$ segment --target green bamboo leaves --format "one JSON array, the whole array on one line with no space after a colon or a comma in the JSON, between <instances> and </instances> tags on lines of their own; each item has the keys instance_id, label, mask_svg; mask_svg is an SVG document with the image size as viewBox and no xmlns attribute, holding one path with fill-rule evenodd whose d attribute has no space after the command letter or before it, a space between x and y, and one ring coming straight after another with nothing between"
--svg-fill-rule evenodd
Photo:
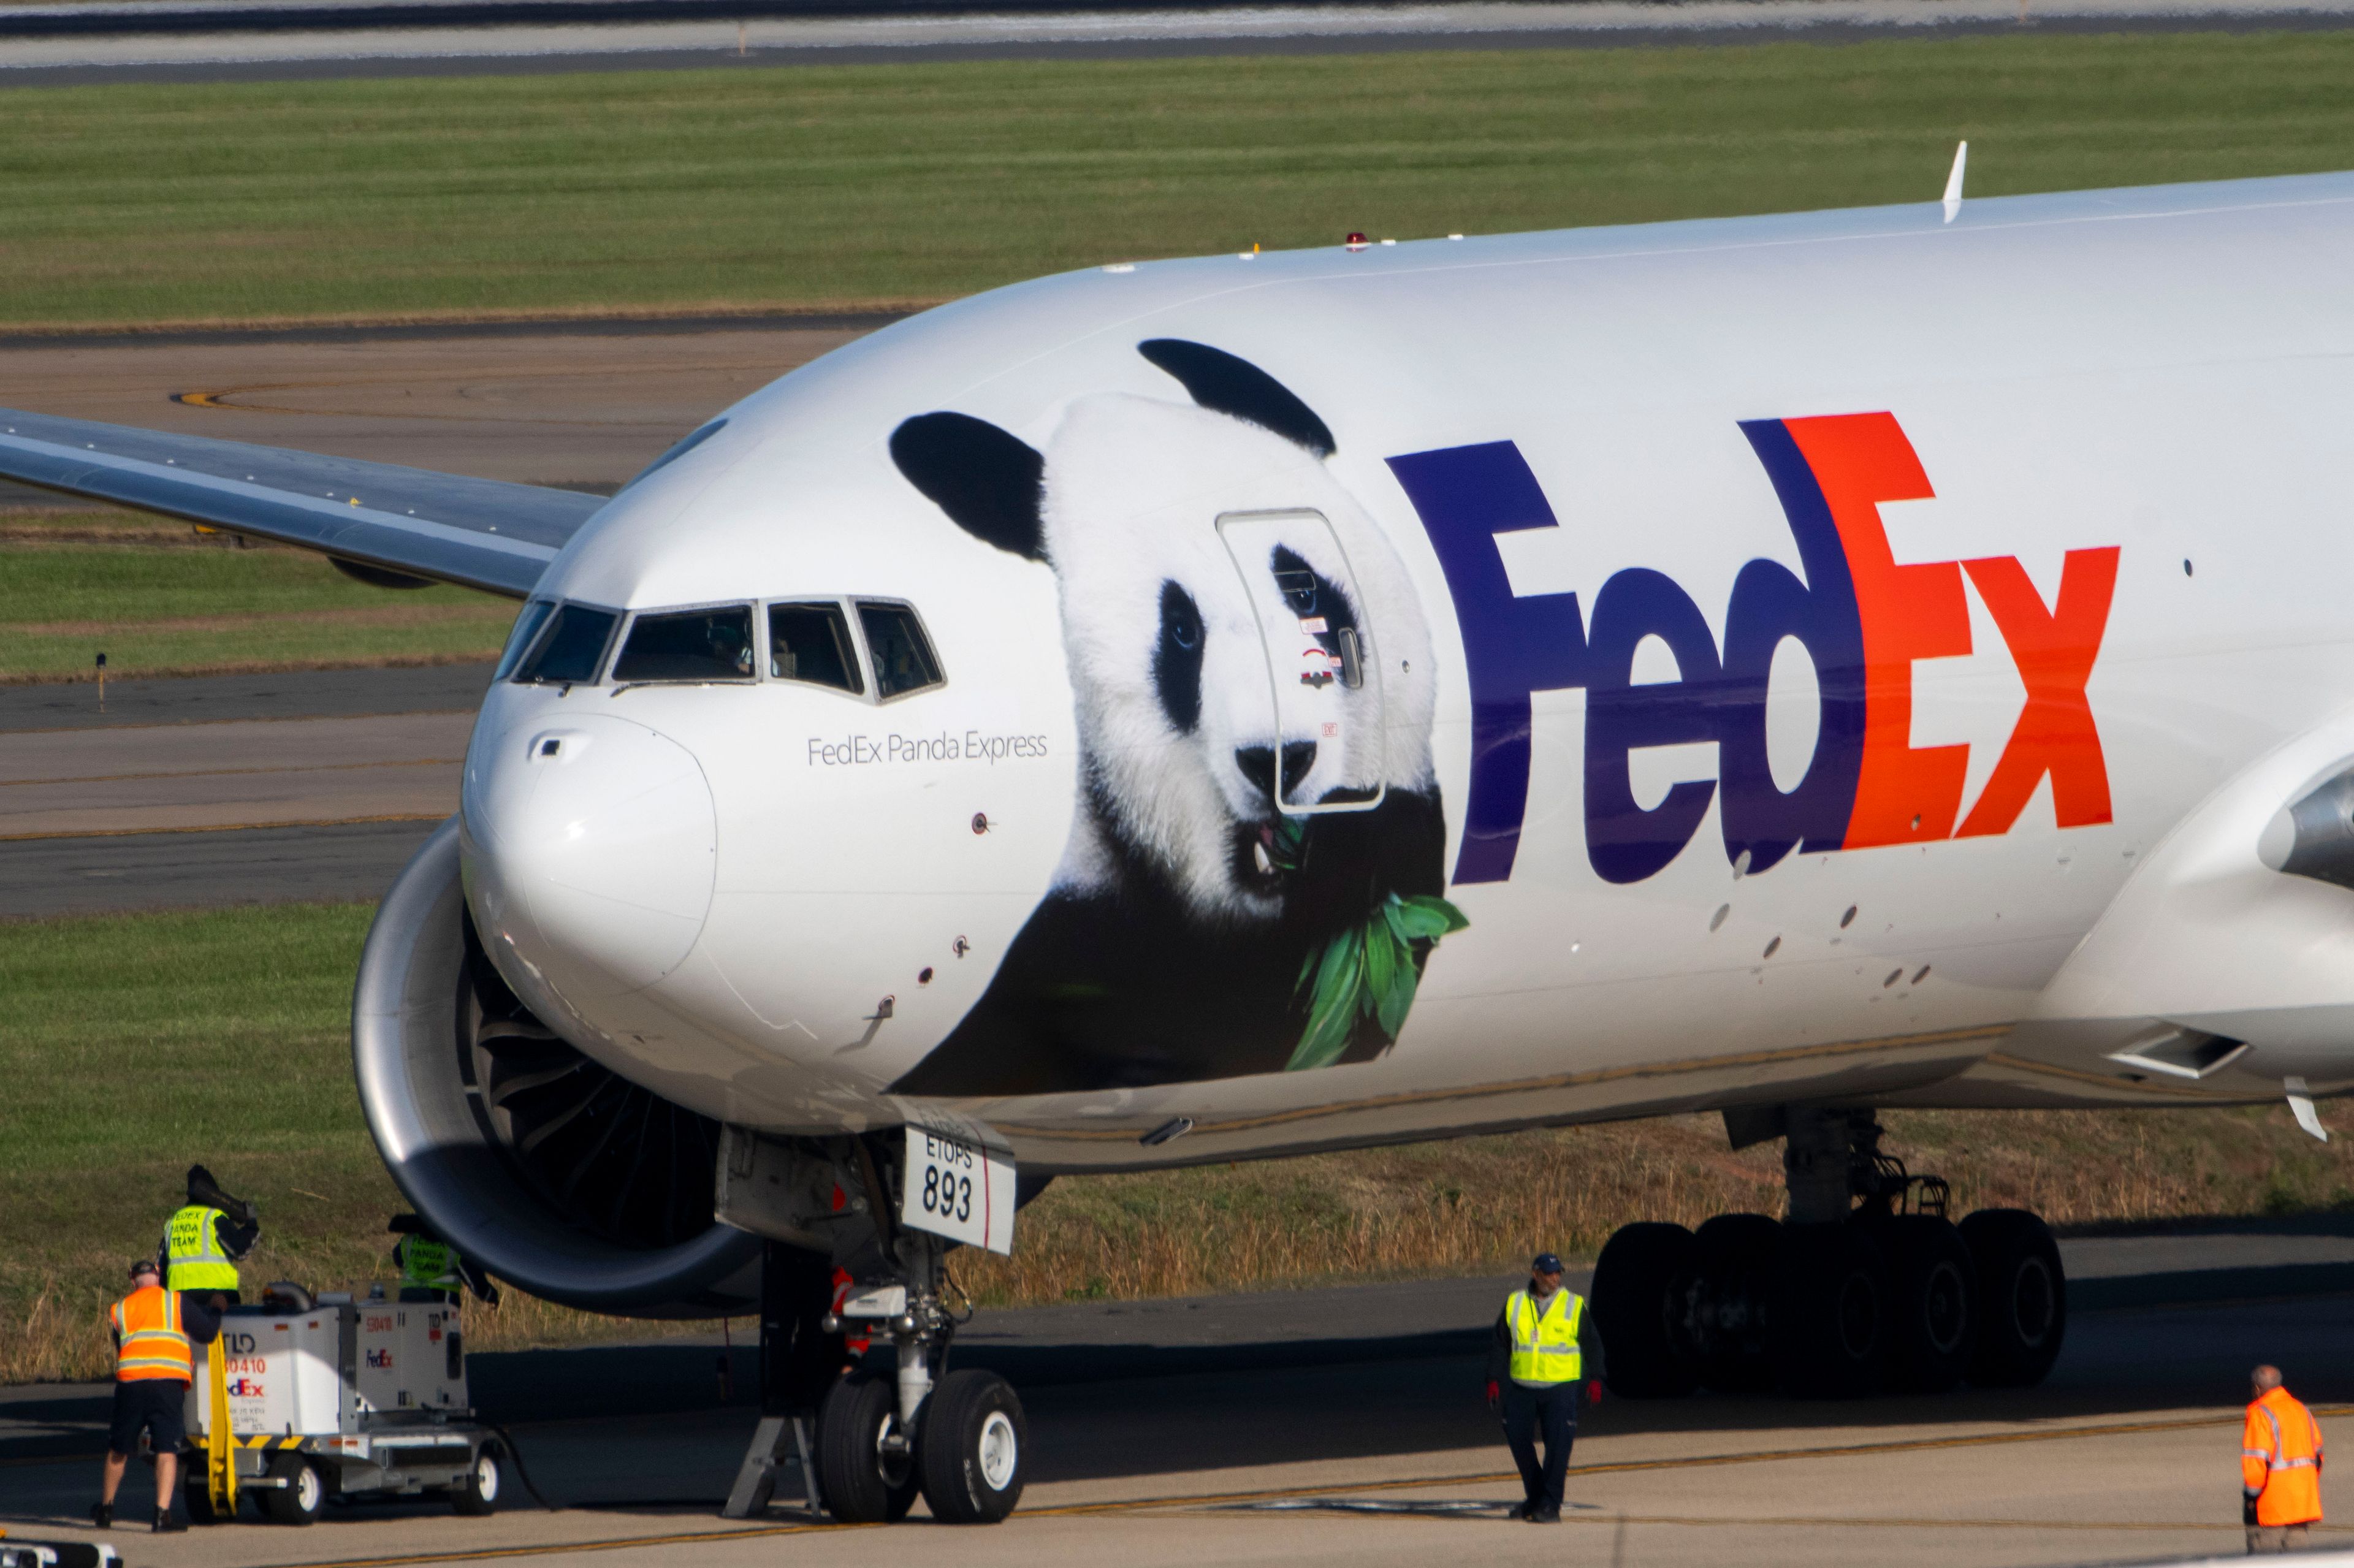
<instances>
[{"instance_id":1,"label":"green bamboo leaves","mask_svg":"<svg viewBox=\"0 0 2354 1568\"><path fill-rule=\"evenodd\" d=\"M1363 1020L1370 1019L1380 1028L1384 1040L1394 1040L1413 1005L1418 982L1416 944L1432 945L1469 923L1460 911L1444 897L1425 894L1404 898L1393 893L1364 925L1346 929L1302 964L1298 988L1310 991L1310 1022L1285 1070L1296 1071L1330 1065L1344 1053Z\"/></svg>"}]
</instances>

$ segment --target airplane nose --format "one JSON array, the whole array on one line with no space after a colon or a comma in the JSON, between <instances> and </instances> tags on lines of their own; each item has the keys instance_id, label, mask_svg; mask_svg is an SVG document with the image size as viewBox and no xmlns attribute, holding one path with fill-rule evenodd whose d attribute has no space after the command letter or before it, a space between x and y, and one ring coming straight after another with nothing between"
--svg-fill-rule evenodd
<instances>
[{"instance_id":1,"label":"airplane nose","mask_svg":"<svg viewBox=\"0 0 2354 1568\"><path fill-rule=\"evenodd\" d=\"M486 941L502 935L558 990L582 999L616 996L655 983L684 959L703 928L716 880L716 813L709 787L691 752L642 724L608 716L569 716L518 726L470 756L462 805L468 848L468 885Z\"/></svg>"}]
</instances>

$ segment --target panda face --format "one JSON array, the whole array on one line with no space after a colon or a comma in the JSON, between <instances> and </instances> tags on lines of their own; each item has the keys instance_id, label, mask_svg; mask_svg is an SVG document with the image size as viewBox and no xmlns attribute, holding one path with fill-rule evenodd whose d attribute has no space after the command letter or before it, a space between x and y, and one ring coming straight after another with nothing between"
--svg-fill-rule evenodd
<instances>
[{"instance_id":1,"label":"panda face","mask_svg":"<svg viewBox=\"0 0 2354 1568\"><path fill-rule=\"evenodd\" d=\"M1289 394L1244 365L1289 404L1266 418L1118 393L1086 396L1070 402L1042 452L981 421L943 413L909 419L893 438L892 455L907 476L975 535L1051 565L1055 572L1091 810L1057 876L1058 887L1098 885L1140 863L1199 920L1252 925L1284 918L1301 843L1312 853L1318 817L1285 810L1375 800L1385 789L1433 788L1429 737L1435 695L1427 630L1405 567L1384 535L1326 467L1330 432ZM1341 680L1344 632L1354 638L1363 678Z\"/></svg>"},{"instance_id":2,"label":"panda face","mask_svg":"<svg viewBox=\"0 0 2354 1568\"><path fill-rule=\"evenodd\" d=\"M1373 800L1394 781L1385 754L1384 685L1379 672L1352 687L1338 678L1344 630L1373 658L1369 616L1350 591L1355 554L1394 557L1318 458L1264 430L1223 415L1163 401L1106 395L1077 400L1045 449L1043 512L1046 554L1056 568L1083 744L1098 809L1119 845L1159 867L1201 916L1260 921L1280 916L1287 877L1278 835L1285 810ZM1370 544L1344 554L1342 527Z\"/></svg>"}]
</instances>

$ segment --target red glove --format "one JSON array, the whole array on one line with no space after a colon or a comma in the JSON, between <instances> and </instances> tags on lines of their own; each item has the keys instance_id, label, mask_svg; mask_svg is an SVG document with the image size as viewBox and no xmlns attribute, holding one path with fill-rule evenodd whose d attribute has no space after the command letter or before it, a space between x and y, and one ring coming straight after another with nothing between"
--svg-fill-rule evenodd
<instances>
[{"instance_id":1,"label":"red glove","mask_svg":"<svg viewBox=\"0 0 2354 1568\"><path fill-rule=\"evenodd\" d=\"M1492 1408L1500 1404L1500 1389L1499 1382L1495 1380L1490 1380L1486 1385L1485 1396L1487 1404Z\"/></svg>"},{"instance_id":2,"label":"red glove","mask_svg":"<svg viewBox=\"0 0 2354 1568\"><path fill-rule=\"evenodd\" d=\"M1586 1392L1588 1403L1598 1404L1603 1393L1603 1385L1599 1379L1587 1381Z\"/></svg>"}]
</instances>

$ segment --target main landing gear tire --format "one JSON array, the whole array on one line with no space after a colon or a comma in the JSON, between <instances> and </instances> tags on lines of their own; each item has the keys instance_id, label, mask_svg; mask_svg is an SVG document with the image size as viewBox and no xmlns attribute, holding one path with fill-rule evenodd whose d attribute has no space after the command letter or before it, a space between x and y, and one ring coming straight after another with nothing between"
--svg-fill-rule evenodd
<instances>
[{"instance_id":1,"label":"main landing gear tire","mask_svg":"<svg viewBox=\"0 0 2354 1568\"><path fill-rule=\"evenodd\" d=\"M1914 1394L1943 1393L1957 1385L1967 1372L1977 1346L1978 1326L1976 1264L1957 1227L1938 1215L1907 1214L1878 1221L1892 1276L1893 1333L1890 1345L1889 1387Z\"/></svg>"},{"instance_id":2,"label":"main landing gear tire","mask_svg":"<svg viewBox=\"0 0 2354 1568\"><path fill-rule=\"evenodd\" d=\"M935 1520L951 1523L995 1523L1005 1518L1018 1502L1024 1482L1022 1463L1026 1443L1026 1419L1013 1388L998 1375L971 1368L949 1372L926 1404L917 1450L917 1467L922 1494Z\"/></svg>"},{"instance_id":3,"label":"main landing gear tire","mask_svg":"<svg viewBox=\"0 0 2354 1568\"><path fill-rule=\"evenodd\" d=\"M886 1448L885 1440L898 1434L897 1396L895 1379L862 1370L838 1380L824 1396L818 1415L815 1460L826 1509L838 1522L864 1524L896 1522L907 1514L919 1492L916 1457L911 1447Z\"/></svg>"},{"instance_id":4,"label":"main landing gear tire","mask_svg":"<svg viewBox=\"0 0 2354 1568\"><path fill-rule=\"evenodd\" d=\"M1882 1392L1946 1392L1964 1377L1982 1386L2031 1386L2049 1373L2064 1337L2067 1291L2059 1255L2042 1221L2024 1210L1989 1210L1974 1213L1956 1226L1934 1214L1859 1214L1846 1221L1783 1225L1759 1215L1719 1215L1692 1234L1672 1224L1628 1225L1612 1237L1597 1263L1591 1297L1610 1388L1623 1398L1675 1397L1701 1383L1721 1393L1776 1387L1794 1396L1850 1397Z\"/></svg>"},{"instance_id":5,"label":"main landing gear tire","mask_svg":"<svg viewBox=\"0 0 2354 1568\"><path fill-rule=\"evenodd\" d=\"M1695 1231L1697 1276L1685 1294L1691 1306L1688 1332L1702 1385L1720 1393L1754 1393L1772 1387L1774 1375L1766 1330L1766 1311L1783 1228L1779 1222L1762 1214L1738 1213L1711 1217Z\"/></svg>"},{"instance_id":6,"label":"main landing gear tire","mask_svg":"<svg viewBox=\"0 0 2354 1568\"><path fill-rule=\"evenodd\" d=\"M1767 1338L1776 1386L1793 1397L1852 1397L1878 1391L1885 1380L1894 1324L1890 1269L1873 1228L1846 1222L1784 1226L1768 1307Z\"/></svg>"},{"instance_id":7,"label":"main landing gear tire","mask_svg":"<svg viewBox=\"0 0 2354 1568\"><path fill-rule=\"evenodd\" d=\"M1686 1351L1680 1319L1685 1292L1696 1272L1698 1250L1692 1233L1677 1224L1641 1223L1623 1226L1606 1243L1594 1273L1591 1308L1606 1352L1606 1382L1613 1395L1632 1398L1676 1397L1690 1393L1698 1382L1698 1370Z\"/></svg>"},{"instance_id":8,"label":"main landing gear tire","mask_svg":"<svg viewBox=\"0 0 2354 1568\"><path fill-rule=\"evenodd\" d=\"M1968 1376L1975 1384L1996 1387L2030 1386L2042 1382L2060 1351L2066 1327L2066 1286L2059 1254L2048 1229L2039 1216L2023 1210L1999 1209L1974 1212L1960 1224L1959 1234L1974 1262L1980 1321Z\"/></svg>"}]
</instances>

